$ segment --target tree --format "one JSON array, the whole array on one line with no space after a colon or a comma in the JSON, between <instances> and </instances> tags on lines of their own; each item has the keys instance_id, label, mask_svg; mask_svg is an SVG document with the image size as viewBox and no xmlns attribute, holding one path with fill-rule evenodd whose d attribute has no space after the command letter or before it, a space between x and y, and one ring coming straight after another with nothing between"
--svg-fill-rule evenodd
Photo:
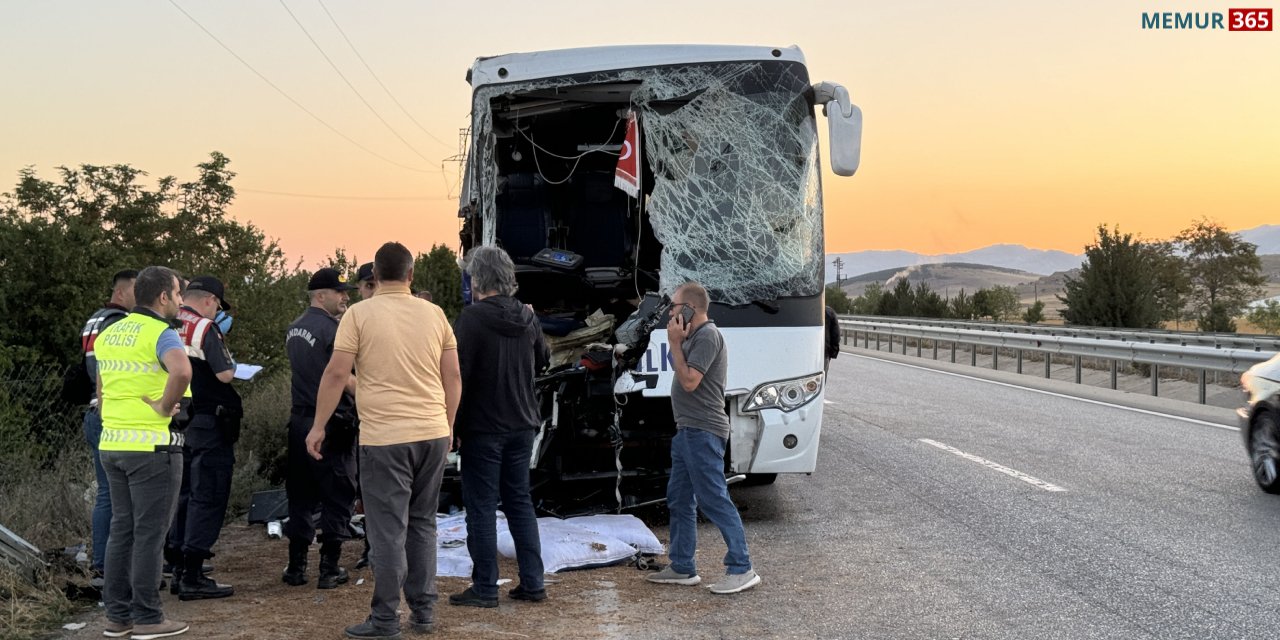
<instances>
[{"instance_id":1,"label":"tree","mask_svg":"<svg viewBox=\"0 0 1280 640\"><path fill-rule=\"evenodd\" d=\"M339 247L334 250L334 254L317 265L321 268L327 267L336 269L354 283L358 268L361 263L357 256L348 256L346 252L345 248Z\"/></svg>"},{"instance_id":2,"label":"tree","mask_svg":"<svg viewBox=\"0 0 1280 640\"><path fill-rule=\"evenodd\" d=\"M457 255L445 245L433 245L428 253L419 253L415 259L414 268L414 276L412 286L415 291L425 290L431 292L433 302L443 309L450 321L454 320L462 309L462 281Z\"/></svg>"},{"instance_id":3,"label":"tree","mask_svg":"<svg viewBox=\"0 0 1280 640\"><path fill-rule=\"evenodd\" d=\"M955 297L950 299L949 304L949 310L951 317L961 320L970 320L974 318L976 313L973 297L966 295L965 291L962 287Z\"/></svg>"},{"instance_id":4,"label":"tree","mask_svg":"<svg viewBox=\"0 0 1280 640\"><path fill-rule=\"evenodd\" d=\"M1043 311L1045 306L1044 302L1037 300L1022 314L1022 320L1028 324L1038 324L1044 320L1044 315Z\"/></svg>"},{"instance_id":5,"label":"tree","mask_svg":"<svg viewBox=\"0 0 1280 640\"><path fill-rule=\"evenodd\" d=\"M876 315L880 305L880 301L884 294L882 285L876 281L867 285L862 294L853 300L853 313L859 315Z\"/></svg>"},{"instance_id":6,"label":"tree","mask_svg":"<svg viewBox=\"0 0 1280 640\"><path fill-rule=\"evenodd\" d=\"M1257 307L1250 310L1247 316L1248 321L1268 335L1273 335L1280 334L1280 301L1273 299L1269 299L1264 302L1262 306Z\"/></svg>"},{"instance_id":7,"label":"tree","mask_svg":"<svg viewBox=\"0 0 1280 640\"><path fill-rule=\"evenodd\" d=\"M1185 253L1192 301L1200 331L1235 332L1234 318L1242 313L1249 301L1260 296L1266 280L1254 245L1227 231L1220 224L1203 218L1176 238L1177 247Z\"/></svg>"},{"instance_id":8,"label":"tree","mask_svg":"<svg viewBox=\"0 0 1280 640\"><path fill-rule=\"evenodd\" d=\"M1180 254L1172 242L1154 242L1146 244L1149 250L1149 264L1156 278L1156 296L1160 320L1178 322L1184 319L1191 289L1187 260Z\"/></svg>"},{"instance_id":9,"label":"tree","mask_svg":"<svg viewBox=\"0 0 1280 640\"><path fill-rule=\"evenodd\" d=\"M911 317L916 315L916 303L913 289L908 279L902 278L897 281L893 289L882 296L876 314L886 316Z\"/></svg>"},{"instance_id":10,"label":"tree","mask_svg":"<svg viewBox=\"0 0 1280 640\"><path fill-rule=\"evenodd\" d=\"M975 319L982 319L992 315L990 303L988 299L989 291L985 288L980 288L972 295L973 315Z\"/></svg>"},{"instance_id":11,"label":"tree","mask_svg":"<svg viewBox=\"0 0 1280 640\"><path fill-rule=\"evenodd\" d=\"M226 214L235 196L227 157L214 151L207 162L197 164L197 179L181 183L171 176L158 179L153 187L144 184L145 172L127 165L59 167L57 181L40 179L33 168L22 169L15 190L0 197L0 266L6 275L6 286L0 288L0 343L17 345L37 359L67 363L79 360L79 332L86 317L107 300L110 275L119 269L167 265L186 275L211 274L223 279L237 319L228 342L237 360L265 364L282 358L284 328L303 308L305 282L295 269L289 269L279 246L251 224L238 223Z\"/></svg>"},{"instance_id":12,"label":"tree","mask_svg":"<svg viewBox=\"0 0 1280 640\"><path fill-rule=\"evenodd\" d=\"M926 282L918 282L913 293L915 304L916 316L927 318L942 318L947 316L947 302L937 292L932 290Z\"/></svg>"},{"instance_id":13,"label":"tree","mask_svg":"<svg viewBox=\"0 0 1280 640\"><path fill-rule=\"evenodd\" d=\"M1118 227L1111 229L1099 224L1097 241L1085 248L1085 260L1077 277L1066 276L1064 294L1057 297L1066 305L1061 315L1068 324L1106 327L1151 328L1159 326L1162 314L1157 269L1162 263L1165 247L1142 242L1131 234L1122 234Z\"/></svg>"},{"instance_id":14,"label":"tree","mask_svg":"<svg viewBox=\"0 0 1280 640\"><path fill-rule=\"evenodd\" d=\"M833 285L828 285L825 289L825 297L826 305L832 307L836 313L841 315L854 313L854 304L845 291L837 286Z\"/></svg>"},{"instance_id":15,"label":"tree","mask_svg":"<svg viewBox=\"0 0 1280 640\"><path fill-rule=\"evenodd\" d=\"M1020 305L1018 295L1012 287L997 285L987 289L980 289L974 296L976 307L980 303L976 302L981 298L981 316L989 317L996 322L1002 322L1014 318L1017 314Z\"/></svg>"}]
</instances>

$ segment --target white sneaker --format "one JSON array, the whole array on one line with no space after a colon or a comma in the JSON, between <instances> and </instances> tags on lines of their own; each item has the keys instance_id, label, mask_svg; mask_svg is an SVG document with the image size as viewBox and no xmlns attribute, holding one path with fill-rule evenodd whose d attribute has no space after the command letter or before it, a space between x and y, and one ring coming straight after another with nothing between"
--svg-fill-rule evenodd
<instances>
[{"instance_id":1,"label":"white sneaker","mask_svg":"<svg viewBox=\"0 0 1280 640\"><path fill-rule=\"evenodd\" d=\"M718 594L731 594L741 592L760 584L761 578L754 570L750 570L742 574L728 574L720 581L710 586L710 592Z\"/></svg>"},{"instance_id":2,"label":"white sneaker","mask_svg":"<svg viewBox=\"0 0 1280 640\"><path fill-rule=\"evenodd\" d=\"M671 584L689 586L696 585L701 582L701 577L695 574L692 575L679 573L675 571L669 566L656 573L646 576L646 580L650 582L662 584Z\"/></svg>"}]
</instances>

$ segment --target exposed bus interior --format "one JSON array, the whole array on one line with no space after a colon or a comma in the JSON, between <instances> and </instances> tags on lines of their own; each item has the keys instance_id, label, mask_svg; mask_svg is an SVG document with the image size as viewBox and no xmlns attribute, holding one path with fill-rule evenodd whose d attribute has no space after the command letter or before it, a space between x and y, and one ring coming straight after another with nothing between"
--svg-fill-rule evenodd
<instances>
[{"instance_id":1,"label":"exposed bus interior","mask_svg":"<svg viewBox=\"0 0 1280 640\"><path fill-rule=\"evenodd\" d=\"M675 431L669 400L629 395L624 408L615 397L614 331L635 312L647 295L653 300L658 288L662 246L655 235L642 198L633 198L613 183L623 143L630 96L635 82L548 89L495 98L491 101L496 225L493 238L515 261L520 300L536 309L552 352L552 366L538 384L544 424L534 455L540 460L533 481L542 484L540 510L553 513L599 510L599 505L638 505L660 494L669 466L669 442ZM463 226L463 250L482 243L483 223L475 216ZM652 173L646 162L640 189L651 189Z\"/></svg>"},{"instance_id":2,"label":"exposed bus interior","mask_svg":"<svg viewBox=\"0 0 1280 640\"><path fill-rule=\"evenodd\" d=\"M632 392L615 395L615 381L635 368L647 345L649 331L667 325L659 295L690 279L706 284L718 308L769 307L781 297L821 298L822 224L816 141L808 79L802 64L783 62L744 62L630 70L478 88L472 107L473 143L468 160L461 238L463 251L489 242L503 247L516 263L520 299L536 310L553 353L551 370L537 383L544 421L535 452L535 497L542 512L559 514L631 508L662 497L670 462L670 439L676 433L668 398ZM628 109L638 114L641 145L640 198L631 197L613 183L625 135Z\"/></svg>"}]
</instances>

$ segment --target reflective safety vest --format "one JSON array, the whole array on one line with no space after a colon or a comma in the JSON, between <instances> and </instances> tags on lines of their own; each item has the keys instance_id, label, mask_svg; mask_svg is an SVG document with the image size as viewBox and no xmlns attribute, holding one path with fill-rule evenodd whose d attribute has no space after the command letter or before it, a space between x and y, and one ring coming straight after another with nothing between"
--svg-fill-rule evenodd
<instances>
[{"instance_id":1,"label":"reflective safety vest","mask_svg":"<svg viewBox=\"0 0 1280 640\"><path fill-rule=\"evenodd\" d=\"M103 451L155 451L157 446L179 444L169 430L170 418L156 413L152 407L142 400L143 395L155 400L162 398L169 377L157 358L157 345L161 334L170 327L166 322L144 314L132 313L103 330L98 336L95 345L99 377L102 384L102 413L103 429L98 448Z\"/></svg>"},{"instance_id":2,"label":"reflective safety vest","mask_svg":"<svg viewBox=\"0 0 1280 640\"><path fill-rule=\"evenodd\" d=\"M109 306L98 310L89 318L82 330L82 350L87 360L95 357L94 345L99 334L113 323L126 316L128 312L119 307Z\"/></svg>"},{"instance_id":3,"label":"reflective safety vest","mask_svg":"<svg viewBox=\"0 0 1280 640\"><path fill-rule=\"evenodd\" d=\"M208 319L188 308L179 308L177 319L183 324L178 331L188 357L193 360L193 368L197 361L205 361L204 341L210 330L214 325L213 321ZM193 397L191 385L188 386L184 393L184 398L189 402Z\"/></svg>"}]
</instances>

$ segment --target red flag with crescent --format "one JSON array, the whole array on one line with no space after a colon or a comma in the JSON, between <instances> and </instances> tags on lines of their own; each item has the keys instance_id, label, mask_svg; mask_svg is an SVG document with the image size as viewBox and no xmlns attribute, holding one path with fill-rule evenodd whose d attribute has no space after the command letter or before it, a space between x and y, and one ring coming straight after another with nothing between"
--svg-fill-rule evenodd
<instances>
[{"instance_id":1,"label":"red flag with crescent","mask_svg":"<svg viewBox=\"0 0 1280 640\"><path fill-rule=\"evenodd\" d=\"M639 177L641 168L640 157L641 151L636 113L632 110L627 112L627 123L625 135L615 173L615 186L621 189L634 198L638 198L640 193Z\"/></svg>"}]
</instances>

